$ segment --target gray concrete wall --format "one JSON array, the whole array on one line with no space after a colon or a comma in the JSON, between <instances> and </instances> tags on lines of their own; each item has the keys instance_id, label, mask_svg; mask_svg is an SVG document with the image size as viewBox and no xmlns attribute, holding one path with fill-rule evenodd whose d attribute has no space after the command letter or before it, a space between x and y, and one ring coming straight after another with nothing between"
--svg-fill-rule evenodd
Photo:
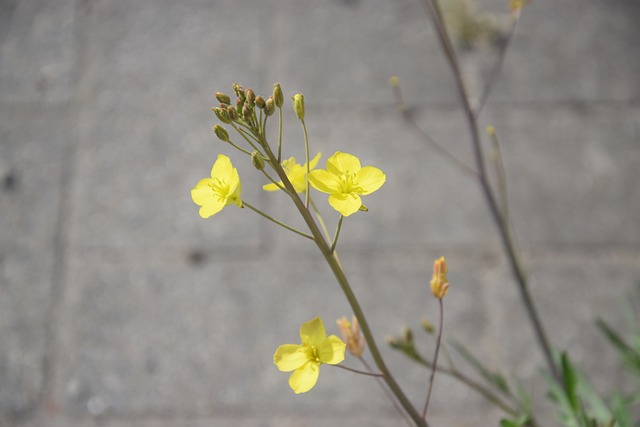
<instances>
[{"instance_id":1,"label":"gray concrete wall","mask_svg":"<svg viewBox=\"0 0 640 427\"><path fill-rule=\"evenodd\" d=\"M0 426L170 426L403 426L381 390L369 379L323 366L318 386L305 395L295 396L271 360L277 345L296 341L300 323L320 314L331 333L337 333L332 320L351 313L314 245L273 226L247 210L231 207L209 220L200 219L188 193L197 180L206 176L219 151L231 156L241 173L245 200L293 224L302 224L283 195L262 193L263 181L243 158L218 141L211 131L215 90L230 93L233 81L268 95L275 80L283 85L286 101L295 92L304 92L312 150L324 153L322 163L336 150L350 152L386 171L387 185L365 200L370 211L346 219L339 249L350 278L380 342L408 325L417 328L422 318L436 319L437 305L428 290L432 259L444 254L449 262L451 287L447 297L445 333L477 351L489 366L517 375L542 403L545 391L538 372L543 365L478 186L409 131L395 111L387 78L397 74L417 119L432 136L466 162L472 163L471 146L448 68L423 8L415 0L181 0L6 0L0 8ZM480 121L496 125L502 144L513 221L543 320L555 347L569 350L605 392L623 378L615 354L592 324L597 315L621 327L620 303L640 282L640 4L632 0L535 0L525 10L502 73ZM496 425L501 415L474 393L443 376L438 376L430 409L432 426ZM384 354L412 401L423 399L428 374L385 347ZM460 54L470 92L477 94L496 52L487 47ZM303 157L302 133L287 102L285 153ZM481 8L506 14L506 1L484 0ZM421 348L430 353L433 343L420 334ZM334 227L336 213L326 210L327 221Z\"/></svg>"}]
</instances>

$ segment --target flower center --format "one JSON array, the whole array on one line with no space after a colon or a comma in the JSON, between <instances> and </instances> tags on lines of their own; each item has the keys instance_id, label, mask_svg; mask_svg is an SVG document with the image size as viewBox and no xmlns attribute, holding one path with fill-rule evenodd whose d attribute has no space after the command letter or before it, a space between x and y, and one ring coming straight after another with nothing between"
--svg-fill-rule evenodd
<instances>
[{"instance_id":1,"label":"flower center","mask_svg":"<svg viewBox=\"0 0 640 427\"><path fill-rule=\"evenodd\" d=\"M306 353L309 360L314 361L320 363L320 360L318 352L317 347L313 345L305 345L306 349Z\"/></svg>"},{"instance_id":2,"label":"flower center","mask_svg":"<svg viewBox=\"0 0 640 427\"><path fill-rule=\"evenodd\" d=\"M341 192L347 194L352 193L355 188L354 182L355 178L355 173L350 173L346 172L341 174L338 178L340 184Z\"/></svg>"},{"instance_id":3,"label":"flower center","mask_svg":"<svg viewBox=\"0 0 640 427\"><path fill-rule=\"evenodd\" d=\"M215 177L212 180L211 187L213 191L219 198L223 199L228 196L230 187L226 180Z\"/></svg>"}]
</instances>

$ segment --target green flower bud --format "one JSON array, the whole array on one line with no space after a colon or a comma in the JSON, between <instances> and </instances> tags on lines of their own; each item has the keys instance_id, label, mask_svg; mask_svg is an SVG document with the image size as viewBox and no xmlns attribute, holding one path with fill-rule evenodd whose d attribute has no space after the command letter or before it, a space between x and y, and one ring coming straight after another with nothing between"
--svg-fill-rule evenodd
<instances>
[{"instance_id":1,"label":"green flower bud","mask_svg":"<svg viewBox=\"0 0 640 427\"><path fill-rule=\"evenodd\" d=\"M248 102L245 102L243 106L242 113L243 116L245 120L249 120L251 117L253 113L253 109L249 104Z\"/></svg>"},{"instance_id":2,"label":"green flower bud","mask_svg":"<svg viewBox=\"0 0 640 427\"><path fill-rule=\"evenodd\" d=\"M228 133L223 127L219 125L214 125L213 130L217 137L224 142L228 142L229 141L229 137Z\"/></svg>"},{"instance_id":3,"label":"green flower bud","mask_svg":"<svg viewBox=\"0 0 640 427\"><path fill-rule=\"evenodd\" d=\"M245 99L245 93L242 87L238 83L234 83L232 87L233 87L234 93L235 93L237 97L242 98L243 103Z\"/></svg>"},{"instance_id":4,"label":"green flower bud","mask_svg":"<svg viewBox=\"0 0 640 427\"><path fill-rule=\"evenodd\" d=\"M261 154L257 151L253 151L251 155L251 161L254 167L258 170L263 170L265 165L264 159L263 158Z\"/></svg>"},{"instance_id":5,"label":"green flower bud","mask_svg":"<svg viewBox=\"0 0 640 427\"><path fill-rule=\"evenodd\" d=\"M245 103L244 99L240 98L238 98L236 102L236 110L239 115L242 115L243 109L243 107Z\"/></svg>"},{"instance_id":6,"label":"green flower bud","mask_svg":"<svg viewBox=\"0 0 640 427\"><path fill-rule=\"evenodd\" d=\"M255 102L256 96L254 92L251 88L249 88L245 90L246 100L252 108L255 104Z\"/></svg>"},{"instance_id":7,"label":"green flower bud","mask_svg":"<svg viewBox=\"0 0 640 427\"><path fill-rule=\"evenodd\" d=\"M263 97L259 96L258 95L255 99L255 104L258 108L263 109L265 108L265 101Z\"/></svg>"},{"instance_id":8,"label":"green flower bud","mask_svg":"<svg viewBox=\"0 0 640 427\"><path fill-rule=\"evenodd\" d=\"M273 97L270 97L266 102L265 108L265 112L267 116L271 116L275 111L276 106L275 105Z\"/></svg>"},{"instance_id":9,"label":"green flower bud","mask_svg":"<svg viewBox=\"0 0 640 427\"><path fill-rule=\"evenodd\" d=\"M214 108L211 110L213 110L217 118L222 122L227 124L231 123L231 120L228 113L226 109L218 108Z\"/></svg>"},{"instance_id":10,"label":"green flower bud","mask_svg":"<svg viewBox=\"0 0 640 427\"><path fill-rule=\"evenodd\" d=\"M224 104L230 104L230 98L229 96L225 94L220 92L216 92L215 95L216 99L220 102Z\"/></svg>"},{"instance_id":11,"label":"green flower bud","mask_svg":"<svg viewBox=\"0 0 640 427\"><path fill-rule=\"evenodd\" d=\"M305 113L304 102L304 96L301 94L297 94L292 97L294 110L296 115L299 120L304 120Z\"/></svg>"},{"instance_id":12,"label":"green flower bud","mask_svg":"<svg viewBox=\"0 0 640 427\"><path fill-rule=\"evenodd\" d=\"M276 107L281 108L283 105L284 101L283 92L279 83L275 83L274 85L273 92L273 97L275 104Z\"/></svg>"},{"instance_id":13,"label":"green flower bud","mask_svg":"<svg viewBox=\"0 0 640 427\"><path fill-rule=\"evenodd\" d=\"M238 119L238 113L236 109L232 106L228 106L227 109L228 114L231 120L234 121Z\"/></svg>"}]
</instances>

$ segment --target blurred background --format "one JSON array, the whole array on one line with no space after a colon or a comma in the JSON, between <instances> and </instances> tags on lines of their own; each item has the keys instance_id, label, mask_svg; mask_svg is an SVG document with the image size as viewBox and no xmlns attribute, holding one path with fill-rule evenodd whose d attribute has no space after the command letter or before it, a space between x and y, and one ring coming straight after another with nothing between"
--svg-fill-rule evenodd
<instances>
[{"instance_id":1,"label":"blurred background","mask_svg":"<svg viewBox=\"0 0 640 427\"><path fill-rule=\"evenodd\" d=\"M334 319L351 313L330 271L311 242L273 226L247 209L228 208L208 220L200 219L189 190L208 173L219 152L230 155L243 181L243 198L282 220L303 227L284 195L262 192L264 181L244 158L213 136L215 91L230 93L235 81L266 97L277 80L285 90L285 155L304 156L302 132L288 101L293 93L304 92L312 155L320 150L323 162L337 150L352 153L387 173L387 185L364 200L370 211L347 218L338 246L347 272L391 368L413 401L422 402L429 373L386 347L383 340L412 326L420 349L431 355L433 340L419 329L421 319L437 320L437 304L427 289L434 258L447 256L451 288L446 300L445 340L460 340L490 367L516 374L538 402L544 402L543 359L535 344L479 186L410 131L397 112L388 78L397 74L412 115L437 141L471 165L471 146L451 75L427 16L418 0L53 0L1 0L0 5L0 426L169 426L403 426L375 380L324 366L316 388L296 397L271 359L277 345L297 342L301 323L321 315L330 333L338 333ZM495 125L502 144L511 213L535 297L554 346L568 351L604 393L623 380L616 354L593 325L598 315L617 327L625 324L619 307L640 282L640 3L633 0L534 0L524 11L498 81L479 121ZM502 415L475 393L439 374L430 408L432 425L461 426L496 425ZM458 46L465 79L473 98L478 95L498 54L494 45L481 42ZM499 29L507 22L507 0L481 0L474 4ZM333 230L338 216L327 209L325 219Z\"/></svg>"}]
</instances>

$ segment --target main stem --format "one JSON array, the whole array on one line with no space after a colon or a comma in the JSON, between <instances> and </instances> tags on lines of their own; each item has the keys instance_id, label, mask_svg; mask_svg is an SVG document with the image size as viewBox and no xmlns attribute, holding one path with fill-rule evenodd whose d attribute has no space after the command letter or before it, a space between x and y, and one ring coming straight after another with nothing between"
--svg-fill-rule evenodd
<instances>
[{"instance_id":1,"label":"main stem","mask_svg":"<svg viewBox=\"0 0 640 427\"><path fill-rule=\"evenodd\" d=\"M487 176L476 115L469 101L455 52L452 44L446 32L436 0L421 0L436 28L438 37L454 75L458 94L463 107L466 119L472 139L475 161L482 192L489 206L491 215L498 228L505 251L513 274L516 279L524 305L535 332L537 340L545 356L547 367L557 381L562 384L561 378L553 361L550 343L539 317L528 287L528 281L523 269L517 257L514 245L507 227L508 219L501 214Z\"/></svg>"},{"instance_id":2,"label":"main stem","mask_svg":"<svg viewBox=\"0 0 640 427\"><path fill-rule=\"evenodd\" d=\"M332 270L360 325L361 330L373 359L385 382L417 427L428 427L427 423L416 410L397 383L387 367L376 344L363 312L350 286L346 276L335 253L331 253L330 248L313 218L310 211L306 208L305 204L300 198L270 148L267 142L263 140L262 144L277 173L302 216L314 238L315 242Z\"/></svg>"}]
</instances>

